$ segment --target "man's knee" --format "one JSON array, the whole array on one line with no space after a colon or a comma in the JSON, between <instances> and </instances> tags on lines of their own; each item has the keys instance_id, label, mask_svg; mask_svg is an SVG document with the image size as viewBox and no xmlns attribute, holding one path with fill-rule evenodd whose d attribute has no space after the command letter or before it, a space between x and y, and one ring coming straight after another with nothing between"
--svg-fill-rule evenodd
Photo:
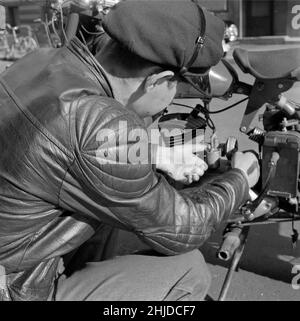
<instances>
[{"instance_id":1,"label":"man's knee","mask_svg":"<svg viewBox=\"0 0 300 321\"><path fill-rule=\"evenodd\" d=\"M211 284L211 274L203 256L199 250L194 250L194 251L187 253L187 258L189 261L191 266L189 267L191 268L190 273L194 283L193 282L193 287L192 300L203 300L207 294Z\"/></svg>"}]
</instances>

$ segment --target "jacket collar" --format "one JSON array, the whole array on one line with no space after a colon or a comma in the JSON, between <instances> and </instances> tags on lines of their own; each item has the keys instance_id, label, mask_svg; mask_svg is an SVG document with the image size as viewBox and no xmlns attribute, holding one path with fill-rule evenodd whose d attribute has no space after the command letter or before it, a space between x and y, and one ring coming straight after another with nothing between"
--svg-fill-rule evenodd
<instances>
[{"instance_id":1,"label":"jacket collar","mask_svg":"<svg viewBox=\"0 0 300 321\"><path fill-rule=\"evenodd\" d=\"M79 58L90 70L96 78L108 97L110 97L114 98L113 92L111 86L105 73L102 67L93 55L92 55L87 46L84 45L79 39L75 37L75 38L71 39L67 45L66 46L69 50Z\"/></svg>"}]
</instances>

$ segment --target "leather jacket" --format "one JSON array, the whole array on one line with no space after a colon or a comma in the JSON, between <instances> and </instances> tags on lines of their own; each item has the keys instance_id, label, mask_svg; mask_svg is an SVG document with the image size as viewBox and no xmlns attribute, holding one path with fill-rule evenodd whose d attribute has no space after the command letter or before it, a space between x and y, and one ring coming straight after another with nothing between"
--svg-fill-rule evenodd
<instances>
[{"instance_id":1,"label":"leather jacket","mask_svg":"<svg viewBox=\"0 0 300 321\"><path fill-rule=\"evenodd\" d=\"M238 169L231 170L201 188L197 187L178 191L169 185L164 177L155 172L150 164L101 165L97 160L96 154L102 146L97 140L97 134L103 127L112 129L119 137L124 133L117 127L120 120L126 120L129 128L143 128L143 122L134 112L127 110L113 98L113 92L98 62L77 40L73 40L69 45L59 49L40 49L24 57L0 75L0 264L6 270L6 283L1 290L3 300L46 300L55 280L60 258L90 239L101 224L107 224L133 232L154 249L166 255L174 255L197 248L205 241L216 227L248 199L249 188L244 174ZM116 152L115 148L107 146L110 154Z\"/></svg>"}]
</instances>

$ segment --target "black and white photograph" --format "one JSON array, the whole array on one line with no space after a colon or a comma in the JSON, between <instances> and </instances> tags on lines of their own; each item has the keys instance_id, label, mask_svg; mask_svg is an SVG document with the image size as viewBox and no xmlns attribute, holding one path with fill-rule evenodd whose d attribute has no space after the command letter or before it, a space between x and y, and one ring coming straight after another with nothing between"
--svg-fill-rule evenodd
<instances>
[{"instance_id":1,"label":"black and white photograph","mask_svg":"<svg viewBox=\"0 0 300 321\"><path fill-rule=\"evenodd\" d=\"M215 311L214 302L300 301L300 0L0 0L0 300L7 309L20 309L12 302L27 301L51 302L66 301L96 301L92 308L98 318L201 318L203 306Z\"/></svg>"}]
</instances>

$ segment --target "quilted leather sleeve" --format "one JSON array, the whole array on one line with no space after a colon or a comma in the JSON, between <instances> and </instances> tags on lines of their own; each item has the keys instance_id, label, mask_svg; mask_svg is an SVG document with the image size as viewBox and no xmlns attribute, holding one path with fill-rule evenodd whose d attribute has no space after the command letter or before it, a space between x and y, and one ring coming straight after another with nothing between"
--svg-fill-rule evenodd
<instances>
[{"instance_id":1,"label":"quilted leather sleeve","mask_svg":"<svg viewBox=\"0 0 300 321\"><path fill-rule=\"evenodd\" d=\"M87 216L136 233L143 241L159 252L170 255L188 251L199 247L209 236L216 227L248 199L249 189L246 178L240 170L235 169L228 172L201 187L188 188L183 191L178 191L168 184L163 176L154 173L150 163L133 164L128 161L120 164L112 162L104 163L98 160L104 155L109 160L116 160L121 150L129 152L134 145L130 141L126 144L120 142L132 129L144 130L142 122L137 115L126 110L113 99L105 97L90 96L77 101L74 105L71 114L70 130L74 147L75 159L66 174L60 193L60 205L68 210L77 211ZM108 134L115 136L118 144L107 142L103 143L98 140L99 132L104 129L109 129ZM147 136L139 142L148 147Z\"/></svg>"}]
</instances>

